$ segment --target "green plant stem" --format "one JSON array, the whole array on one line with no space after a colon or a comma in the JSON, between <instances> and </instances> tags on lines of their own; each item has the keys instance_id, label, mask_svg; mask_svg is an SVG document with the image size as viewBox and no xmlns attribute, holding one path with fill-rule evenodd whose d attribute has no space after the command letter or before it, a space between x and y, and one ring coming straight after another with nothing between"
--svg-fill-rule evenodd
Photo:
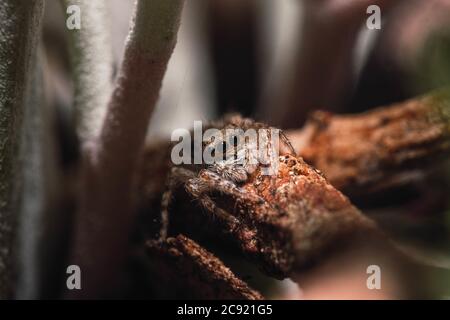
<instances>
[{"instance_id":1,"label":"green plant stem","mask_svg":"<svg viewBox=\"0 0 450 320\"><path fill-rule=\"evenodd\" d=\"M30 72L30 67L39 35L39 30L44 4L43 0L3 0L0 5L0 298L11 297L14 290L13 275L14 277L13 246L17 219L16 215L17 211L19 177L18 144L26 95Z\"/></svg>"},{"instance_id":2,"label":"green plant stem","mask_svg":"<svg viewBox=\"0 0 450 320\"><path fill-rule=\"evenodd\" d=\"M157 100L167 64L175 46L183 2L182 0L138 0L136 6L134 22L129 35L124 58L114 91L108 106L107 114L98 140L85 150L83 183L80 208L76 230L76 238L73 261L82 267L84 288L81 294L85 297L96 297L108 292L116 285L127 253L130 231L134 220L135 174L138 164L139 156L142 150L149 121Z\"/></svg>"},{"instance_id":3,"label":"green plant stem","mask_svg":"<svg viewBox=\"0 0 450 320\"><path fill-rule=\"evenodd\" d=\"M113 62L108 23L108 18L106 5L106 1L102 0L62 0L65 13L69 6L74 5L79 6L81 15L81 29L67 30L70 37L70 53L74 79L74 111L78 134L82 142L90 140L98 136L103 122L112 88L112 74Z\"/></svg>"}]
</instances>

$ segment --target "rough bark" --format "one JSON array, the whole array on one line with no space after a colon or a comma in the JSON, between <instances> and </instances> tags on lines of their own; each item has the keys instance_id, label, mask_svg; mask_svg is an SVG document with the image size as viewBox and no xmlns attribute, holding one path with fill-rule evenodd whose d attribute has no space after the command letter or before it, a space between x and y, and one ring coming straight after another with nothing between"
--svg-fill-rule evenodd
<instances>
[{"instance_id":1,"label":"rough bark","mask_svg":"<svg viewBox=\"0 0 450 320\"><path fill-rule=\"evenodd\" d=\"M361 214L345 196L328 183L324 177L300 158L292 155L280 156L280 166L277 176L264 176L258 170L242 187L244 192L256 194L265 200L263 204L245 203L223 196L214 198L218 206L236 217L240 222L237 229L226 222L212 216L196 205L195 200L187 196L182 185L176 192L170 211L170 226L169 234L185 234L202 243L220 238L231 247L237 248L269 275L279 278L284 278L311 266L334 252L356 242L369 244L386 242L373 222ZM147 161L141 173L141 191L145 196L142 203L143 214L149 215L149 229L155 225L154 220L160 211L159 204L164 185L159 182L163 179L165 164L155 164L153 155L165 154L159 149L147 150ZM154 234L156 230L151 230L150 235Z\"/></svg>"},{"instance_id":2,"label":"rough bark","mask_svg":"<svg viewBox=\"0 0 450 320\"><path fill-rule=\"evenodd\" d=\"M73 263L80 265L84 275L83 297L97 297L107 292L113 292L127 254L130 231L135 218L133 202L135 186L133 179L143 145L149 120L158 98L159 92L168 61L175 46L183 1L179 0L139 0L136 7L134 22L129 35L123 62L114 91L108 106L107 113L101 132L95 143L85 150L83 181L78 220L76 226L76 239Z\"/></svg>"},{"instance_id":3,"label":"rough bark","mask_svg":"<svg viewBox=\"0 0 450 320\"><path fill-rule=\"evenodd\" d=\"M30 74L30 66L34 56L39 33L39 28L44 5L42 0L4 0L0 6L0 298L10 297L13 290L13 254L12 249L16 226L17 201L18 173L19 166L18 159L18 144L26 95Z\"/></svg>"},{"instance_id":4,"label":"rough bark","mask_svg":"<svg viewBox=\"0 0 450 320\"><path fill-rule=\"evenodd\" d=\"M429 171L439 168L439 164L444 162L450 153L450 92L445 88L404 102L378 108L362 114L340 115L320 111L312 114L307 124L301 129L286 132L296 152L310 164L321 171L335 188L352 197L357 197L381 192L422 179ZM149 164L158 167L159 171L154 173L154 177L164 176L169 167L164 163L170 161L167 154L171 143L160 141L148 146L143 156L145 163L142 170L150 170ZM144 199L150 199L155 191L152 183L143 183ZM146 177L145 171L141 176Z\"/></svg>"},{"instance_id":5,"label":"rough bark","mask_svg":"<svg viewBox=\"0 0 450 320\"><path fill-rule=\"evenodd\" d=\"M168 239L163 243L151 241L147 243L147 250L150 261L151 267L149 271L154 282L164 283L163 287L158 289L159 298L212 299L234 299L257 300L263 299L262 295L258 292L252 289L244 282L235 276L231 270L225 266L221 260L190 239L179 234L177 237Z\"/></svg>"},{"instance_id":6,"label":"rough bark","mask_svg":"<svg viewBox=\"0 0 450 320\"><path fill-rule=\"evenodd\" d=\"M344 193L353 197L370 194L409 183L421 178L431 169L436 168L438 164L447 158L450 153L450 91L441 90L421 97L361 114L353 115L337 115L321 112L314 113L305 128L297 132L289 133L294 146L307 162L321 170L333 185Z\"/></svg>"},{"instance_id":7,"label":"rough bark","mask_svg":"<svg viewBox=\"0 0 450 320\"><path fill-rule=\"evenodd\" d=\"M380 191L409 182L425 174L430 167L434 167L450 153L449 101L450 94L446 89L402 103L385 107L361 115L339 116L321 112L315 114L305 128L290 135L294 144L308 163L318 167L329 179L330 183L317 171L298 157L289 156L281 160L278 177L255 175L243 186L247 192L256 193L268 202L261 206L242 203L223 197L214 198L220 207L232 213L242 222L242 227L235 230L217 220L211 219L186 196L182 187L178 189L171 211L172 234L183 233L197 240L222 234L271 274L280 277L289 275L292 270L299 270L327 256L331 251L357 239L362 247L379 242L382 248L389 247L384 237L370 220L362 215L338 189L355 196ZM140 176L141 207L147 213L159 213L159 203L170 161L170 143L161 142L146 149Z\"/></svg>"}]
</instances>

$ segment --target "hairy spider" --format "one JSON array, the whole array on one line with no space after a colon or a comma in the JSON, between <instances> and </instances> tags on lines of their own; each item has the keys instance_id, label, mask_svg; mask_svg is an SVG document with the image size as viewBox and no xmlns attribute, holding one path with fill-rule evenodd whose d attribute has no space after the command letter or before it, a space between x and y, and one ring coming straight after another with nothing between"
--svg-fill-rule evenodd
<instances>
[{"instance_id":1,"label":"hairy spider","mask_svg":"<svg viewBox=\"0 0 450 320\"><path fill-rule=\"evenodd\" d=\"M227 116L222 120L210 123L207 127L219 129L222 134L222 138L215 138L203 143L203 151L209 148L214 153L215 159L221 159L211 164L194 164L172 165L171 169L167 178L166 189L162 196L161 209L161 224L160 239L166 239L169 225L169 207L175 190L179 183L183 185L187 193L205 209L215 217L226 222L232 228L238 227L241 221L233 214L217 206L210 194L214 192L230 196L238 202L252 204L261 204L266 202L256 194L245 192L240 186L246 182L252 173L259 168L272 164L271 162L278 161L278 141L275 141L276 145L272 145L272 129L277 130L265 124L233 114ZM263 139L259 136L256 144L249 143L243 135L250 129L265 133L268 139ZM279 131L279 140L289 152L295 154L293 147L283 132ZM233 136L233 141L227 141L230 137L228 129L238 129L239 137Z\"/></svg>"}]
</instances>

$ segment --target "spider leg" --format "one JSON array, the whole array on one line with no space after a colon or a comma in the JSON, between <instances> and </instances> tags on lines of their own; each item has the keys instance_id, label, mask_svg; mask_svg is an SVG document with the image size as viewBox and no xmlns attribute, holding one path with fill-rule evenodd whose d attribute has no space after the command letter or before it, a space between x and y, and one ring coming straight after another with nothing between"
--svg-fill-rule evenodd
<instances>
[{"instance_id":1,"label":"spider leg","mask_svg":"<svg viewBox=\"0 0 450 320\"><path fill-rule=\"evenodd\" d=\"M208 184L200 178L195 178L193 179L189 179L185 187L188 193L199 201L200 205L217 217L222 220L227 222L230 226L232 230L239 224L239 220L235 217L229 213L222 209L217 206L207 193L210 188Z\"/></svg>"},{"instance_id":2,"label":"spider leg","mask_svg":"<svg viewBox=\"0 0 450 320\"><path fill-rule=\"evenodd\" d=\"M239 200L244 203L250 202L252 203L261 204L265 201L259 196L253 193L249 193L245 191L239 187L233 182L229 180L225 179L216 173L209 170L200 170L199 177L205 185L207 185L210 190L214 190L218 191L223 194L231 196Z\"/></svg>"},{"instance_id":3,"label":"spider leg","mask_svg":"<svg viewBox=\"0 0 450 320\"><path fill-rule=\"evenodd\" d=\"M232 231L236 229L240 224L240 221L235 217L233 215L218 207L217 206L213 200L207 195L206 194L202 194L198 199L201 205L211 212L221 220L226 222L230 226L230 230Z\"/></svg>"},{"instance_id":4,"label":"spider leg","mask_svg":"<svg viewBox=\"0 0 450 320\"><path fill-rule=\"evenodd\" d=\"M239 187L234 183L209 170L201 170L199 173L199 178L196 178L197 182L196 185L201 185L202 193L217 191L230 196L237 200L235 204L235 211L238 204L238 202L246 207L251 210L251 204L260 206L264 207L264 210L268 210L276 212L280 210L275 207L257 194L251 193ZM230 215L237 220L237 218L229 213L222 210L225 214ZM271 187L275 183L275 179L271 179ZM201 198L200 194L195 197Z\"/></svg>"},{"instance_id":5,"label":"spider leg","mask_svg":"<svg viewBox=\"0 0 450 320\"><path fill-rule=\"evenodd\" d=\"M171 201L173 197L173 193L177 185L181 183L184 183L195 176L195 173L187 169L179 167L172 167L166 181L166 186L165 191L162 196L161 205L161 220L160 239L164 241L167 237L169 222L169 208Z\"/></svg>"},{"instance_id":6,"label":"spider leg","mask_svg":"<svg viewBox=\"0 0 450 320\"><path fill-rule=\"evenodd\" d=\"M284 132L285 131L280 130L281 141L287 146L290 152L294 155L296 155L296 154L295 150L290 141Z\"/></svg>"},{"instance_id":7,"label":"spider leg","mask_svg":"<svg viewBox=\"0 0 450 320\"><path fill-rule=\"evenodd\" d=\"M296 154L295 150L292 145L290 141L283 130L279 129L278 128L280 137L280 142L284 144L292 154ZM268 126L268 125L260 123L255 123L254 126L255 128L260 129L265 129L269 130L272 129L276 129L276 128Z\"/></svg>"}]
</instances>

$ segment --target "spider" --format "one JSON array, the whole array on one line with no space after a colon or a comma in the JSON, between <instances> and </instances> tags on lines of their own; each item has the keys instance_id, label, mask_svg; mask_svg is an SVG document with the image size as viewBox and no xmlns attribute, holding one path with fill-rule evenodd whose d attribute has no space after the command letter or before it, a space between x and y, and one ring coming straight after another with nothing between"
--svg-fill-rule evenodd
<instances>
[{"instance_id":1,"label":"spider","mask_svg":"<svg viewBox=\"0 0 450 320\"><path fill-rule=\"evenodd\" d=\"M166 240L169 226L169 209L176 187L181 183L189 195L194 199L209 213L221 220L227 222L231 229L238 228L242 224L235 215L219 207L211 197L211 193L216 192L229 196L242 203L263 205L264 200L256 194L245 192L240 186L245 183L253 172L262 167L262 163L278 160L278 151L272 145L270 139L262 152L254 152L261 144L259 139L255 146L247 144L239 137L232 142L228 141L227 129L242 129L242 132L251 129L266 132L269 138L273 128L265 124L233 114L225 116L223 120L210 123L207 127L220 129L223 138L209 141L203 143L203 150L209 148L219 153L222 159L211 164L181 165L172 165L166 181L166 189L162 196L161 207L161 219L160 240ZM296 154L285 134L281 130L279 136L281 142L287 149L289 153Z\"/></svg>"}]
</instances>

